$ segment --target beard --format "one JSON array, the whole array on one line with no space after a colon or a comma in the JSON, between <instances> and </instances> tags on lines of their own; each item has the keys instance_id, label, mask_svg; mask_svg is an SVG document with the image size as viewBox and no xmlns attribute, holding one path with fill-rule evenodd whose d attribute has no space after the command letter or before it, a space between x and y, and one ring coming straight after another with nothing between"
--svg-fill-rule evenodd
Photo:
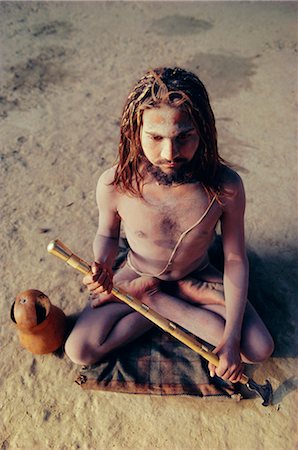
<instances>
[{"instance_id":1,"label":"beard","mask_svg":"<svg viewBox=\"0 0 298 450\"><path fill-rule=\"evenodd\" d=\"M147 160L145 167L147 173L151 174L155 180L158 184L166 186L170 186L174 184L190 184L195 183L200 181L198 175L194 172L193 161L190 161L184 164L176 170L170 173L165 173L159 166L155 166Z\"/></svg>"}]
</instances>

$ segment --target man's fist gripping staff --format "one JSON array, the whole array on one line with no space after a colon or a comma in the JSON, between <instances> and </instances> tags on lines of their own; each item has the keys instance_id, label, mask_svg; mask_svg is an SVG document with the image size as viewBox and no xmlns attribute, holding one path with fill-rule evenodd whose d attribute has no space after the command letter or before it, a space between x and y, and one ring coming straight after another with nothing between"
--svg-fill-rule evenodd
<instances>
[{"instance_id":1,"label":"man's fist gripping staff","mask_svg":"<svg viewBox=\"0 0 298 450\"><path fill-rule=\"evenodd\" d=\"M90 292L96 294L100 294L105 293L110 294L113 286L112 278L113 280L113 274L111 270L103 265L93 262L91 265L91 275L90 273L84 277L83 282L87 287Z\"/></svg>"}]
</instances>

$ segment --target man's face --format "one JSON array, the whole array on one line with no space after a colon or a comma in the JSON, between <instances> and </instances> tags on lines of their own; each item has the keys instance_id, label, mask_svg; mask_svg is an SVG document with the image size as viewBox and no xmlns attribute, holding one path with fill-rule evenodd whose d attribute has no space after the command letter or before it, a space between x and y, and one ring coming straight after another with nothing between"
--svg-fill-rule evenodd
<instances>
[{"instance_id":1,"label":"man's face","mask_svg":"<svg viewBox=\"0 0 298 450\"><path fill-rule=\"evenodd\" d=\"M140 135L142 148L145 156L151 164L159 169L164 173L170 175L176 172L192 160L199 146L199 135L187 111L180 108L171 107L167 105L161 105L158 107L144 110L143 115L143 122Z\"/></svg>"}]
</instances>

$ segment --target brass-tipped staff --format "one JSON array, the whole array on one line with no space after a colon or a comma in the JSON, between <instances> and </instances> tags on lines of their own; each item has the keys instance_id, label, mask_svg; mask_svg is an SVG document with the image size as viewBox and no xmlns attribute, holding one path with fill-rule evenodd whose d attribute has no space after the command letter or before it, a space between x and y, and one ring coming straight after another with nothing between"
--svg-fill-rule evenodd
<instances>
[{"instance_id":1,"label":"brass-tipped staff","mask_svg":"<svg viewBox=\"0 0 298 450\"><path fill-rule=\"evenodd\" d=\"M217 367L219 363L219 357L210 351L193 337L186 333L175 324L164 317L136 298L125 292L121 288L114 286L111 291L112 295L119 299L125 303L159 327L193 350L205 359ZM47 248L48 252L58 257L77 270L86 275L92 273L90 264L77 256L58 239L49 243ZM268 406L272 400L272 387L268 379L265 385L259 385L253 380L242 374L240 382L245 385L251 390L255 391L262 397L264 406Z\"/></svg>"}]
</instances>

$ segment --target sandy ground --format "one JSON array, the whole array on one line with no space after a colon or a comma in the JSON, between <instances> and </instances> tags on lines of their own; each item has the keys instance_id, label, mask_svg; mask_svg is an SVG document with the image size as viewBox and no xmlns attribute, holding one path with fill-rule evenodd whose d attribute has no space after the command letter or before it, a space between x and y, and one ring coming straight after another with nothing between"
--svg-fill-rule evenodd
<instances>
[{"instance_id":1,"label":"sandy ground","mask_svg":"<svg viewBox=\"0 0 298 450\"><path fill-rule=\"evenodd\" d=\"M114 449L151 450L264 449L293 450L297 444L297 397L295 392L297 377L295 324L297 284L295 239L297 235L296 188L296 111L297 44L296 39L297 8L294 2L219 3L81 2L70 3L56 2L1 2L1 81L0 104L1 134L1 234L0 239L2 276L1 290L1 394L0 449ZM182 397L155 397L84 391L73 382L78 369L65 358L60 359L52 355L34 356L19 346L15 329L9 317L10 307L17 292L34 287L44 292L68 314L78 311L84 304L86 295L81 288L81 276L48 254L45 247L52 238L59 238L88 260L92 258L91 245L97 222L94 193L97 178L115 159L119 134L119 118L128 90L144 71L159 65L179 65L197 72L208 87L217 120L220 148L224 157L240 166L247 193L246 234L251 260L251 273L255 280L254 301L276 340L276 350L271 360L252 371L256 381L262 382L269 376L275 391L273 406L264 409L259 399L236 402Z\"/></svg>"}]
</instances>

